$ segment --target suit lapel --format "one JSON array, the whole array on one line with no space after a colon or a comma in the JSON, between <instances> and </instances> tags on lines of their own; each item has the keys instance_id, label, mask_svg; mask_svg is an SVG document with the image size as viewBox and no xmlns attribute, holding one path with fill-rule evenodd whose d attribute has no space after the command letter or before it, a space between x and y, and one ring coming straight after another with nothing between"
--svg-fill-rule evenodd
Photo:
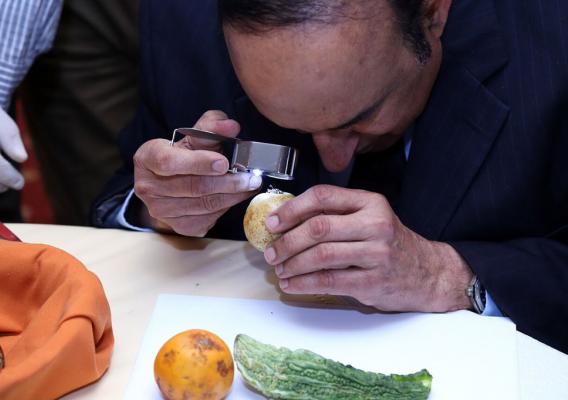
<instances>
[{"instance_id":1,"label":"suit lapel","mask_svg":"<svg viewBox=\"0 0 568 400\"><path fill-rule=\"evenodd\" d=\"M509 114L509 108L484 87L484 82L494 77L508 62L507 48L498 21L493 0L455 0L452 6L443 38L444 56L439 76L425 111L415 124L410 155L402 186L401 201L396 211L401 219L407 226L430 239L442 239L444 231L483 163Z\"/></svg>"},{"instance_id":2,"label":"suit lapel","mask_svg":"<svg viewBox=\"0 0 568 400\"><path fill-rule=\"evenodd\" d=\"M444 60L440 73L440 77L431 96L427 110L416 122L411 151L403 182L400 205L397 211L400 218L407 226L429 239L440 239L444 230L483 163L502 127L509 113L509 108L484 87L471 73L456 63L449 56Z\"/></svg>"}]
</instances>

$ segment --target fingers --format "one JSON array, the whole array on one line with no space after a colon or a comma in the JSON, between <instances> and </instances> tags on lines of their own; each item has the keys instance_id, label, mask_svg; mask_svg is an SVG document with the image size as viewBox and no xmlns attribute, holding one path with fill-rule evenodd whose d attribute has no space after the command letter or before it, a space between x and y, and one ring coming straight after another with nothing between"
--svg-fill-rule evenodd
<instances>
[{"instance_id":1,"label":"fingers","mask_svg":"<svg viewBox=\"0 0 568 400\"><path fill-rule=\"evenodd\" d=\"M18 127L6 112L0 108L0 148L8 157L17 162L22 162L26 161L28 156L23 144Z\"/></svg>"},{"instance_id":2,"label":"fingers","mask_svg":"<svg viewBox=\"0 0 568 400\"><path fill-rule=\"evenodd\" d=\"M134 162L136 167L150 171L157 175L163 176L186 175L203 175L208 176L223 175L227 173L229 166L229 162L223 155L216 152L204 150L199 150L189 151L180 147L170 146L168 141L163 139L154 139L144 144L139 148L134 157Z\"/></svg>"},{"instance_id":3,"label":"fingers","mask_svg":"<svg viewBox=\"0 0 568 400\"><path fill-rule=\"evenodd\" d=\"M369 277L369 272L365 270L356 268L338 270L328 270L320 271L287 279L282 279L279 284L281 289L285 292L291 294L335 295L340 296L350 296L360 299L359 294L367 292L372 288Z\"/></svg>"},{"instance_id":4,"label":"fingers","mask_svg":"<svg viewBox=\"0 0 568 400\"><path fill-rule=\"evenodd\" d=\"M366 269L382 265L388 261L389 253L384 247L379 245L371 246L367 243L363 242L328 242L326 243L321 243L298 254L282 263L277 265L275 269L277 275L280 279L284 279L316 272L321 270L340 269L345 269L354 266Z\"/></svg>"},{"instance_id":5,"label":"fingers","mask_svg":"<svg viewBox=\"0 0 568 400\"><path fill-rule=\"evenodd\" d=\"M169 141L161 139L151 140L140 147L134 156L135 174L135 193L145 204L151 217L163 224L167 225L179 234L196 237L205 235L228 209L252 196L262 184L262 179L251 174L228 174L229 162L226 157L219 153L221 149L220 142L186 137L171 146ZM222 136L234 137L238 135L240 128L239 124L220 111L207 111L195 124L195 128L212 132Z\"/></svg>"},{"instance_id":6,"label":"fingers","mask_svg":"<svg viewBox=\"0 0 568 400\"><path fill-rule=\"evenodd\" d=\"M175 198L171 197L159 198L147 198L145 201L151 216L159 220L191 216L197 216L213 214L227 209L253 196L257 192L245 192L233 194L213 194L192 198Z\"/></svg>"},{"instance_id":7,"label":"fingers","mask_svg":"<svg viewBox=\"0 0 568 400\"><path fill-rule=\"evenodd\" d=\"M135 191L139 196L160 197L197 197L223 193L230 194L254 191L261 187L262 183L262 178L248 173L239 173L235 174L228 174L221 176L206 176L184 175L168 176L164 177L153 174L142 174L136 177Z\"/></svg>"},{"instance_id":8,"label":"fingers","mask_svg":"<svg viewBox=\"0 0 568 400\"><path fill-rule=\"evenodd\" d=\"M363 239L360 233L364 232L361 228L366 222L358 213L346 215L327 215L321 214L311 218L284 234L269 247L265 252L265 258L270 264L275 265L283 262L290 257L294 256L319 243L330 242L350 242Z\"/></svg>"},{"instance_id":9,"label":"fingers","mask_svg":"<svg viewBox=\"0 0 568 400\"><path fill-rule=\"evenodd\" d=\"M203 116L199 119L195 125L195 128L216 133L223 136L236 137L241 129L239 123L234 120L228 118L228 117L224 112L216 110L210 110L203 114Z\"/></svg>"},{"instance_id":10,"label":"fingers","mask_svg":"<svg viewBox=\"0 0 568 400\"><path fill-rule=\"evenodd\" d=\"M197 216L188 216L173 218L164 218L160 220L169 226L177 233L181 235L195 237L204 237L210 229L214 226L216 222L227 210L221 210L212 214Z\"/></svg>"},{"instance_id":11,"label":"fingers","mask_svg":"<svg viewBox=\"0 0 568 400\"><path fill-rule=\"evenodd\" d=\"M9 189L20 190L24 187L24 178L7 160L0 156L0 192L3 192Z\"/></svg>"},{"instance_id":12,"label":"fingers","mask_svg":"<svg viewBox=\"0 0 568 400\"><path fill-rule=\"evenodd\" d=\"M316 215L324 213L329 213L342 214L351 213L363 208L370 193L362 191L349 189L326 185L319 185L311 188L301 195L285 203L267 219L267 227L271 232L278 233L286 231Z\"/></svg>"}]
</instances>

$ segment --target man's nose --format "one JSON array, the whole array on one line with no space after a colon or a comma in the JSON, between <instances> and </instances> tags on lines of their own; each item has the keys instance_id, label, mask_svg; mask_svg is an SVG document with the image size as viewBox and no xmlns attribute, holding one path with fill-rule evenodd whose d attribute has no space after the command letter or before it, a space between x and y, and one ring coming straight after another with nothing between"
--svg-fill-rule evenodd
<instances>
[{"instance_id":1,"label":"man's nose","mask_svg":"<svg viewBox=\"0 0 568 400\"><path fill-rule=\"evenodd\" d=\"M358 143L358 136L349 130L343 130L330 132L330 131L314 133L312 135L313 141L317 149L321 159L326 169L331 172L339 172L347 168L353 157Z\"/></svg>"}]
</instances>

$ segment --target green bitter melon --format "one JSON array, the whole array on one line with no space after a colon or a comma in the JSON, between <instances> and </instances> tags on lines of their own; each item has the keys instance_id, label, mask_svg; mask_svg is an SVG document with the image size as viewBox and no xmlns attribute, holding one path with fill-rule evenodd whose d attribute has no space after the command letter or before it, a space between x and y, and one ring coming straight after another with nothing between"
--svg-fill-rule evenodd
<instances>
[{"instance_id":1,"label":"green bitter melon","mask_svg":"<svg viewBox=\"0 0 568 400\"><path fill-rule=\"evenodd\" d=\"M235 340L234 350L237 367L246 383L270 399L305 400L414 400L427 399L430 392L432 377L426 369L413 374L405 375L388 375L363 371L326 358L307 350L292 351L286 348L279 348L261 343L246 335L238 334Z\"/></svg>"}]
</instances>

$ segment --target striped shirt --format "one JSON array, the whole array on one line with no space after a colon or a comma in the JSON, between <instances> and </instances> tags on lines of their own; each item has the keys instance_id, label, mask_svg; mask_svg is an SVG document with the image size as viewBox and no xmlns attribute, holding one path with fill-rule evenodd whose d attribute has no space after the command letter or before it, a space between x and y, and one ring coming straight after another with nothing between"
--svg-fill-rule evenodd
<instances>
[{"instance_id":1,"label":"striped shirt","mask_svg":"<svg viewBox=\"0 0 568 400\"><path fill-rule=\"evenodd\" d=\"M0 107L6 110L10 103L13 92L23 79L37 56L49 50L53 41L61 12L63 0L0 0Z\"/></svg>"}]
</instances>

